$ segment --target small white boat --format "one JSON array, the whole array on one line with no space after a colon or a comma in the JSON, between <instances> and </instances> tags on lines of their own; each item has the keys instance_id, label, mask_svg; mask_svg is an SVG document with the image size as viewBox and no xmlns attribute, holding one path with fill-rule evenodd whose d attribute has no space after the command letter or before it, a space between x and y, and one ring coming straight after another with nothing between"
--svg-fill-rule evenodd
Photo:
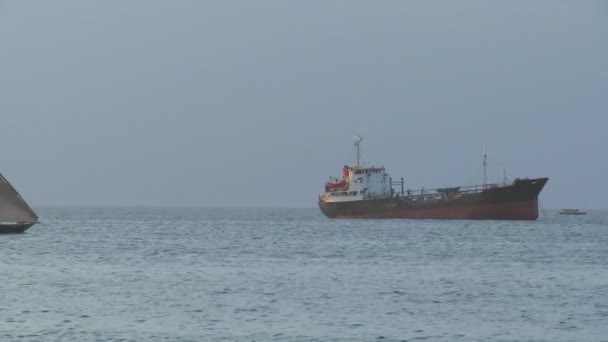
<instances>
[{"instance_id":1,"label":"small white boat","mask_svg":"<svg viewBox=\"0 0 608 342\"><path fill-rule=\"evenodd\" d=\"M584 215L587 213L578 209L563 209L558 213L561 215Z\"/></svg>"}]
</instances>

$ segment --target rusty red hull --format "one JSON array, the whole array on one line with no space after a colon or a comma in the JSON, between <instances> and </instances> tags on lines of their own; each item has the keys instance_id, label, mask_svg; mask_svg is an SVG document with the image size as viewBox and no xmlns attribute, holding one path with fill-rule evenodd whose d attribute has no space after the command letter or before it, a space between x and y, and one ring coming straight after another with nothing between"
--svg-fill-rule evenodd
<instances>
[{"instance_id":1,"label":"rusty red hull","mask_svg":"<svg viewBox=\"0 0 608 342\"><path fill-rule=\"evenodd\" d=\"M428 201L414 201L413 198L402 197L366 200L346 202L319 202L319 207L324 214L331 218L362 218L407 219L439 219L443 220L454 219L489 220L536 220L539 214L538 203L538 196L549 178L538 178L516 181L510 186L488 189L479 193L463 194L456 199L447 199Z\"/></svg>"},{"instance_id":2,"label":"rusty red hull","mask_svg":"<svg viewBox=\"0 0 608 342\"><path fill-rule=\"evenodd\" d=\"M336 214L331 218L359 218L363 219L368 218L403 219L439 219L443 220L452 219L466 219L477 220L481 219L512 220L534 220L538 218L539 213L538 208L538 204L536 200L532 200L524 202L493 204L486 204L452 207L446 207L438 206L433 208L417 209L410 208L393 210L380 213L369 212L342 214Z\"/></svg>"}]
</instances>

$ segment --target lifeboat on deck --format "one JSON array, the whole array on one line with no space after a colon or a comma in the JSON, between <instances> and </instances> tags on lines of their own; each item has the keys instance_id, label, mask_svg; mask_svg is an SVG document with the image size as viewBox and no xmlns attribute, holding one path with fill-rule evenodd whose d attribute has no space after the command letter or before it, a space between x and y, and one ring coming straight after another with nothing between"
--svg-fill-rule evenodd
<instances>
[{"instance_id":1,"label":"lifeboat on deck","mask_svg":"<svg viewBox=\"0 0 608 342\"><path fill-rule=\"evenodd\" d=\"M342 180L340 181L339 182L337 178L332 181L326 183L325 186L325 190L326 192L335 191L344 191L348 190L348 186L349 174L350 169L346 164L343 168L342 173Z\"/></svg>"},{"instance_id":2,"label":"lifeboat on deck","mask_svg":"<svg viewBox=\"0 0 608 342\"><path fill-rule=\"evenodd\" d=\"M346 181L344 180L337 182L327 182L325 185L325 190L326 192L335 191L344 191L348 189L348 185Z\"/></svg>"}]
</instances>

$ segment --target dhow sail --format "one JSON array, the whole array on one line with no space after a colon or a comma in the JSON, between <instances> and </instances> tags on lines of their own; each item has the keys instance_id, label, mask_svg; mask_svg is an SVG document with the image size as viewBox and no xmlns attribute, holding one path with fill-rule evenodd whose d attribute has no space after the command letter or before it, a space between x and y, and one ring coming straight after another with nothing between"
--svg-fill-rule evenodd
<instances>
[{"instance_id":1,"label":"dhow sail","mask_svg":"<svg viewBox=\"0 0 608 342\"><path fill-rule=\"evenodd\" d=\"M38 222L38 217L30 207L23 199L15 189L1 173L0 176L0 226L4 226L8 224L15 227L26 226L24 230L28 228L32 225Z\"/></svg>"}]
</instances>

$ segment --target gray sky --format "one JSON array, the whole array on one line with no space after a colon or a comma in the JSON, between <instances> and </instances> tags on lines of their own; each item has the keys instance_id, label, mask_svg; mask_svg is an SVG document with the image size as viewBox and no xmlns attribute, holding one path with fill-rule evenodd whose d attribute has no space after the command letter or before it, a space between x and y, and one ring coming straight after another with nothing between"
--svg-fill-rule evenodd
<instances>
[{"instance_id":1,"label":"gray sky","mask_svg":"<svg viewBox=\"0 0 608 342\"><path fill-rule=\"evenodd\" d=\"M510 178L544 176L552 178L540 197L544 208L575 207L608 209L608 161L606 132L608 127L608 1L557 2L553 1L231 1L0 1L0 115L2 122L0 169L32 205L313 206L329 175L339 176L341 165L353 162L352 139L356 132L365 135L364 159L387 167L395 178L404 176L412 188L481 183L480 156L484 142L489 149L489 179L500 180L505 167Z\"/></svg>"}]
</instances>

